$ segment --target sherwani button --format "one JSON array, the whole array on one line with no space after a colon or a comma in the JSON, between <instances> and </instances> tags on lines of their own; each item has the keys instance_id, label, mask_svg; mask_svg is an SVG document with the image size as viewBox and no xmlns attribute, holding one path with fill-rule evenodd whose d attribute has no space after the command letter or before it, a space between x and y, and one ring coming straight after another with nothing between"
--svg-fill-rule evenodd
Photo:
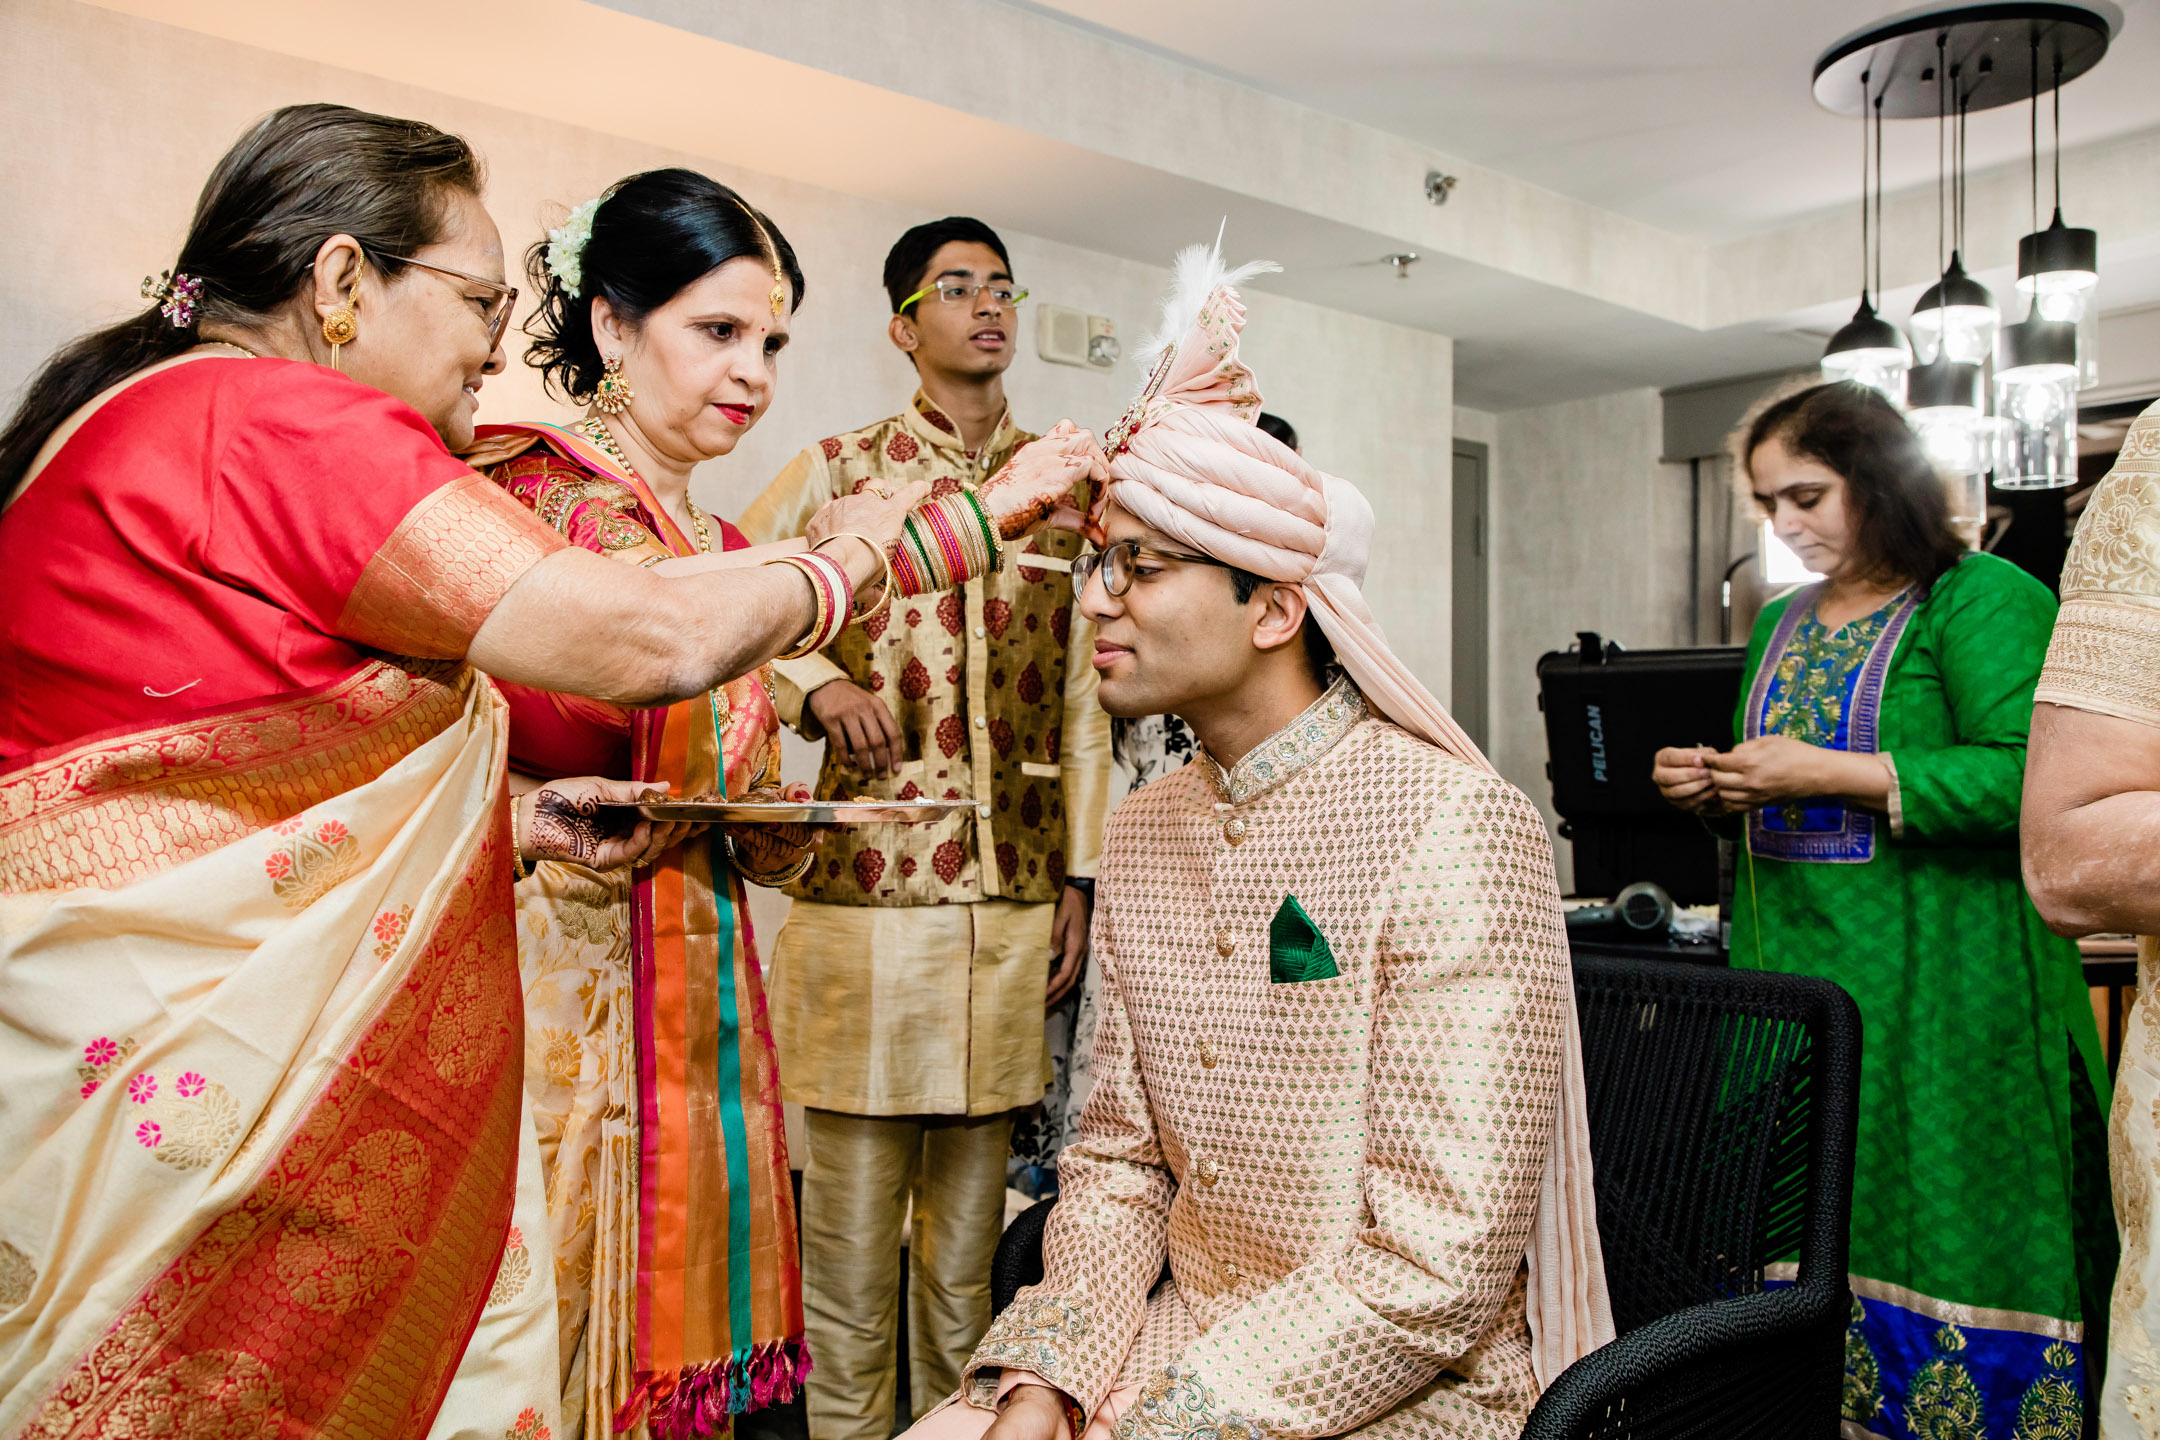
<instances>
[{"instance_id":1,"label":"sherwani button","mask_svg":"<svg viewBox=\"0 0 2160 1440\"><path fill-rule=\"evenodd\" d=\"M1231 845L1241 844L1247 836L1247 824L1242 818L1233 817L1226 822L1224 828L1224 838Z\"/></svg>"},{"instance_id":2,"label":"sherwani button","mask_svg":"<svg viewBox=\"0 0 2160 1440\"><path fill-rule=\"evenodd\" d=\"M975 638L983 638L986 632L984 626L977 626L973 628L973 634Z\"/></svg>"},{"instance_id":3,"label":"sherwani button","mask_svg":"<svg viewBox=\"0 0 2160 1440\"><path fill-rule=\"evenodd\" d=\"M1222 1268L1224 1276L1234 1283L1242 1278L1241 1268L1233 1261L1225 1261Z\"/></svg>"},{"instance_id":4,"label":"sherwani button","mask_svg":"<svg viewBox=\"0 0 2160 1440\"><path fill-rule=\"evenodd\" d=\"M981 818L988 819L992 817L992 809L989 804L983 803L978 806L978 813Z\"/></svg>"},{"instance_id":5,"label":"sherwani button","mask_svg":"<svg viewBox=\"0 0 2160 1440\"><path fill-rule=\"evenodd\" d=\"M1197 1164L1196 1177L1202 1186L1212 1188L1218 1179L1216 1168L1212 1159L1202 1158Z\"/></svg>"},{"instance_id":6,"label":"sherwani button","mask_svg":"<svg viewBox=\"0 0 2160 1440\"><path fill-rule=\"evenodd\" d=\"M1215 1068L1217 1061L1217 1055L1210 1042L1204 1038L1199 1042L1198 1049L1199 1060L1203 1068L1210 1069Z\"/></svg>"},{"instance_id":7,"label":"sherwani button","mask_svg":"<svg viewBox=\"0 0 2160 1440\"><path fill-rule=\"evenodd\" d=\"M1218 932L1216 940L1216 947L1220 956L1227 958L1233 955L1237 948L1237 938L1231 930L1224 928Z\"/></svg>"},{"instance_id":8,"label":"sherwani button","mask_svg":"<svg viewBox=\"0 0 2160 1440\"><path fill-rule=\"evenodd\" d=\"M987 723L985 717L979 715L974 718L974 724L977 729L984 729Z\"/></svg>"}]
</instances>

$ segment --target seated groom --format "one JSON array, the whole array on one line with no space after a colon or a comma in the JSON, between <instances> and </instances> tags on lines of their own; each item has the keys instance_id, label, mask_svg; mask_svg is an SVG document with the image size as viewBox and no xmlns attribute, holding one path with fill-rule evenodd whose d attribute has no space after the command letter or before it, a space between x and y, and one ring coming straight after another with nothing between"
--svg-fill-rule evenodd
<instances>
[{"instance_id":1,"label":"seated groom","mask_svg":"<svg viewBox=\"0 0 2160 1440\"><path fill-rule=\"evenodd\" d=\"M1364 498L1254 427L1260 399L1237 354L1244 309L1217 254L1187 251L1148 392L1109 438L1112 477L1097 544L1073 569L1083 611L1095 622L1101 705L1113 715L1179 714L1205 743L1202 759L1133 794L1114 812L1102 852L1093 951L1103 967L1094 1084L1045 1234L1046 1277L999 1316L968 1364L961 1392L915 1427L916 1440L1325 1436L1515 1436L1549 1378L1613 1334L1596 1237L1572 986L1548 839L1535 808L1504 781L1388 649L1359 593L1373 521Z\"/></svg>"}]
</instances>

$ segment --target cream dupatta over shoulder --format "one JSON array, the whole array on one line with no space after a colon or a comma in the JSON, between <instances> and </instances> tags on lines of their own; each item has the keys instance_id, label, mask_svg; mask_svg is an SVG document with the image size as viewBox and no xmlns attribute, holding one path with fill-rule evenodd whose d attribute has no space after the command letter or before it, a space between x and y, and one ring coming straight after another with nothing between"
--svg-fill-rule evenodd
<instances>
[{"instance_id":1,"label":"cream dupatta over shoulder","mask_svg":"<svg viewBox=\"0 0 2160 1440\"><path fill-rule=\"evenodd\" d=\"M289 1434L418 1435L430 1422L493 1282L510 1219L521 1115L518 993L504 829L503 705L484 679L458 665L426 673L373 661L327 690L78 747L0 777L0 1252L0 1435L234 1435L281 1424Z\"/></svg>"}]
</instances>

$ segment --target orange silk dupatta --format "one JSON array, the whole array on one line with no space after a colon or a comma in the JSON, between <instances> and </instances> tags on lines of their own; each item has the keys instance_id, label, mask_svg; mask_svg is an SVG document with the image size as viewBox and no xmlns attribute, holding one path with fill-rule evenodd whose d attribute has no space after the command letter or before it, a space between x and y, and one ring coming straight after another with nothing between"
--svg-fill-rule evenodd
<instances>
[{"instance_id":1,"label":"orange silk dupatta","mask_svg":"<svg viewBox=\"0 0 2160 1440\"><path fill-rule=\"evenodd\" d=\"M680 845L637 874L632 909L640 1132L634 1356L615 1423L626 1430L644 1418L663 1440L725 1433L731 1417L792 1399L811 1362L804 1346L799 1254L775 1051L743 886L716 833ZM670 782L676 796L735 795L779 782L779 721L763 671L674 706L631 712L633 779ZM482 463L498 463L536 439L600 479L498 479L569 537L627 564L699 553L644 484L574 431L535 424L481 429Z\"/></svg>"},{"instance_id":2,"label":"orange silk dupatta","mask_svg":"<svg viewBox=\"0 0 2160 1440\"><path fill-rule=\"evenodd\" d=\"M489 1292L511 1220L521 1110L521 1014L512 924L505 796L506 713L492 686L468 668L368 662L328 687L36 753L0 774L0 1436L234 1435L422 1437L429 1428Z\"/></svg>"}]
</instances>

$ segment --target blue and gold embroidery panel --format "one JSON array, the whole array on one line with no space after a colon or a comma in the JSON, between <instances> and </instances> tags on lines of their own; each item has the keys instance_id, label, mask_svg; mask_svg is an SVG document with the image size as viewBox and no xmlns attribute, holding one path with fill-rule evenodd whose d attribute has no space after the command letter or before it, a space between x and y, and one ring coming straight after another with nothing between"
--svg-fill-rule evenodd
<instances>
[{"instance_id":1,"label":"blue and gold embroidery panel","mask_svg":"<svg viewBox=\"0 0 2160 1440\"><path fill-rule=\"evenodd\" d=\"M1902 592L1871 614L1831 632L1816 614L1819 585L1793 599L1771 637L1751 688L1745 714L1744 739L1781 734L1818 747L1861 753L1876 753L1883 687L1890 662L1919 600L1913 591ZM1825 797L1756 808L1748 816L1751 853L1767 858L1828 863L1864 863L1873 857L1878 821L1876 814Z\"/></svg>"},{"instance_id":2,"label":"blue and gold embroidery panel","mask_svg":"<svg viewBox=\"0 0 2160 1440\"><path fill-rule=\"evenodd\" d=\"M2085 1394L2078 1326L2041 1317L1972 1309L1900 1292L1856 1277L1852 1314L1846 1337L1841 1419L1848 1440L2077 1440L2082 1432ZM1790 1281L1772 1279L1768 1288L1779 1288Z\"/></svg>"}]
</instances>

